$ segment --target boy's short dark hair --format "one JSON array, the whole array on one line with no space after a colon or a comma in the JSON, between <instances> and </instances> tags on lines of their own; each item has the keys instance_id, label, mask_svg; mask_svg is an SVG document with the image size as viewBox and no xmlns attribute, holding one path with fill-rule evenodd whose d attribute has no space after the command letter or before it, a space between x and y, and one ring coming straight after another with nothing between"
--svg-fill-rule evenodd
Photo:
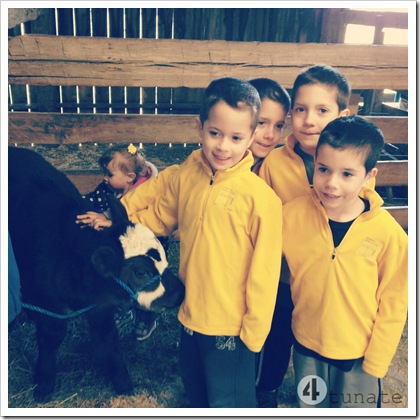
<instances>
[{"instance_id":1,"label":"boy's short dark hair","mask_svg":"<svg viewBox=\"0 0 420 420\"><path fill-rule=\"evenodd\" d=\"M305 85L318 84L325 85L337 89L337 103L340 111L341 111L347 108L349 103L351 91L349 83L344 75L336 69L331 66L319 64L308 68L302 71L295 80L291 96L292 106L293 107L297 93L300 87Z\"/></svg>"},{"instance_id":2,"label":"boy's short dark hair","mask_svg":"<svg viewBox=\"0 0 420 420\"><path fill-rule=\"evenodd\" d=\"M336 149L345 149L350 148L358 150L365 153L366 157L365 162L365 167L367 173L374 168L379 158L385 144L384 137L380 129L372 122L362 117L356 116L340 117L330 122L323 130L320 135L318 143L315 152L315 158L317 157L319 149L322 145L328 145Z\"/></svg>"},{"instance_id":3,"label":"boy's short dark hair","mask_svg":"<svg viewBox=\"0 0 420 420\"><path fill-rule=\"evenodd\" d=\"M252 123L251 128L254 131L258 123L260 108L261 104L258 92L251 84L241 79L232 77L224 77L213 80L205 90L203 95L200 112L200 121L203 126L208 118L211 108L222 100L233 108L238 108L247 107L251 110L252 116Z\"/></svg>"},{"instance_id":4,"label":"boy's short dark hair","mask_svg":"<svg viewBox=\"0 0 420 420\"><path fill-rule=\"evenodd\" d=\"M285 88L282 87L279 83L272 79L266 78L257 78L249 80L249 83L254 86L257 90L259 94L261 102L265 98L267 98L282 105L287 115L288 111L289 112L291 104L291 100L289 95Z\"/></svg>"}]
</instances>

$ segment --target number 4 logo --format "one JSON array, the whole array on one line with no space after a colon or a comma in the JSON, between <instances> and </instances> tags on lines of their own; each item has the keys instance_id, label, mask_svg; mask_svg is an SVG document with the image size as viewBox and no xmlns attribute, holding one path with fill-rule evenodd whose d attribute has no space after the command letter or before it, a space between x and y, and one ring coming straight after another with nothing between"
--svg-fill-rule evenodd
<instances>
[{"instance_id":1,"label":"number 4 logo","mask_svg":"<svg viewBox=\"0 0 420 420\"><path fill-rule=\"evenodd\" d=\"M310 405L316 405L322 402L325 398L327 394L327 388L326 384L324 380L318 376L314 375L308 375L301 379L299 383L297 388L297 392L299 397L305 404Z\"/></svg>"}]
</instances>

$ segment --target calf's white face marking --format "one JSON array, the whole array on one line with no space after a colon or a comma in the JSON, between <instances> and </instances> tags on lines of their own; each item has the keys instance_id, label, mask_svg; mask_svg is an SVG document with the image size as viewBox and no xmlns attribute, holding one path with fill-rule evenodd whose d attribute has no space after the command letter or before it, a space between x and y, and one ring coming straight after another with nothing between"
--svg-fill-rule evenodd
<instances>
[{"instance_id":1,"label":"calf's white face marking","mask_svg":"<svg viewBox=\"0 0 420 420\"><path fill-rule=\"evenodd\" d=\"M122 245L125 259L140 255L146 255L153 260L160 275L162 275L164 271L168 266L166 255L162 245L151 230L145 226L140 224L136 224L133 226L129 226L124 235L121 235L119 239ZM165 288L160 281L158 287L154 290L152 292L144 291L138 293L137 301L140 306L150 309L152 302L165 294ZM156 250L158 254L159 258L154 258L153 253L147 252L152 249Z\"/></svg>"},{"instance_id":2,"label":"calf's white face marking","mask_svg":"<svg viewBox=\"0 0 420 420\"><path fill-rule=\"evenodd\" d=\"M140 255L146 255L149 250L154 249L157 251L160 257L160 261L149 255L149 256L155 263L156 268L161 275L168 266L165 252L162 245L151 230L142 224L136 224L133 226L129 226L124 235L121 235L119 239L122 245L125 259Z\"/></svg>"},{"instance_id":3,"label":"calf's white face marking","mask_svg":"<svg viewBox=\"0 0 420 420\"><path fill-rule=\"evenodd\" d=\"M150 310L151 304L165 293L165 289L161 282L159 285L154 291L150 292L146 292L146 291L138 293L137 302L138 302L140 306L145 307L145 308Z\"/></svg>"}]
</instances>

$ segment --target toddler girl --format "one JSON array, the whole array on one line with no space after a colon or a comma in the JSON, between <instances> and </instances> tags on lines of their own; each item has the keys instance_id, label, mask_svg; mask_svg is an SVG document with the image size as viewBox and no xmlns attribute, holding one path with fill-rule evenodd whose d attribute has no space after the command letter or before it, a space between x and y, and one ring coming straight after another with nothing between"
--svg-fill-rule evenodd
<instances>
[{"instance_id":1,"label":"toddler girl","mask_svg":"<svg viewBox=\"0 0 420 420\"><path fill-rule=\"evenodd\" d=\"M103 181L91 192L82 196L86 199L93 203L95 211L99 213L106 213L108 209L108 196L112 195L118 198L122 197L129 191L153 177L157 176L158 170L152 163L147 161L143 153L132 144L128 145L118 144L106 150L100 158L98 162L104 173ZM120 327L125 324L136 322L135 333L137 340L143 340L149 337L156 328L157 324L156 314L152 312L148 312L138 309L136 311L119 308L115 317L117 325Z\"/></svg>"}]
</instances>

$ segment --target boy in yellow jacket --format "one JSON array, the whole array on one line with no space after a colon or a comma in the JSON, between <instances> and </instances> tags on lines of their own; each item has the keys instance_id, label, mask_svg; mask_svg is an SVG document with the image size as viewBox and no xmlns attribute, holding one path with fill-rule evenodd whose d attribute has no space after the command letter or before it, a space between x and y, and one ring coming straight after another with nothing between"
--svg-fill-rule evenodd
<instances>
[{"instance_id":1,"label":"boy in yellow jacket","mask_svg":"<svg viewBox=\"0 0 420 420\"><path fill-rule=\"evenodd\" d=\"M345 76L336 69L326 65L316 65L303 70L297 77L294 83L291 98L291 119L293 132L285 140L285 145L270 152L262 164L259 174L278 195L284 204L302 195L309 193L312 186L314 153L322 129L331 121L338 117L349 115L350 86ZM272 327L264 347L260 364L260 373L257 383L257 395L259 407L263 408L278 407L277 398L278 390L289 365L290 356L293 339L291 328L291 315L293 307L290 294L289 277L287 265L283 263Z\"/></svg>"},{"instance_id":2,"label":"boy in yellow jacket","mask_svg":"<svg viewBox=\"0 0 420 420\"><path fill-rule=\"evenodd\" d=\"M180 352L181 375L192 407L255 407L255 353L260 351L270 329L279 277L282 245L282 207L280 199L258 176L250 171L253 161L252 153L248 149L254 137L259 114L260 102L257 90L247 82L228 77L214 80L205 91L197 127L203 146L196 161L181 166L171 177L165 191L147 211L139 213L139 221L159 235L168 235L177 225L180 233L180 278L185 282L186 296L179 310L178 318L182 325Z\"/></svg>"},{"instance_id":3,"label":"boy in yellow jacket","mask_svg":"<svg viewBox=\"0 0 420 420\"><path fill-rule=\"evenodd\" d=\"M321 134L315 152L314 187L311 192L284 205L284 253L291 272L290 283L293 302L292 328L295 341L293 358L299 407L379 407L381 397L380 380L386 373L397 348L407 316L407 286L408 280L407 235L391 215L381 207L383 201L373 189L365 188L378 172L375 166L384 145L382 133L374 124L358 116L339 118L328 124Z\"/></svg>"},{"instance_id":4,"label":"boy in yellow jacket","mask_svg":"<svg viewBox=\"0 0 420 420\"><path fill-rule=\"evenodd\" d=\"M249 81L250 84L255 87L258 92L261 102L261 108L254 140L249 147L253 157L253 163L250 168L254 173L258 173L259 168L264 159L271 150L280 142L281 138L282 129L285 123L285 119L290 107L290 99L286 91L283 87L273 80L265 78L257 78ZM171 178L181 167L189 165L202 160L202 149L193 152L182 165L174 165L163 170L158 177L152 179L145 183L133 194L128 194L121 200L126 209L130 220L134 223L138 223L142 221L142 216L149 208L154 206L155 199L160 196L169 182ZM83 223L93 224L95 228L100 229L111 224L111 221L100 219L98 214L91 212L88 214L79 216L79 220Z\"/></svg>"}]
</instances>

